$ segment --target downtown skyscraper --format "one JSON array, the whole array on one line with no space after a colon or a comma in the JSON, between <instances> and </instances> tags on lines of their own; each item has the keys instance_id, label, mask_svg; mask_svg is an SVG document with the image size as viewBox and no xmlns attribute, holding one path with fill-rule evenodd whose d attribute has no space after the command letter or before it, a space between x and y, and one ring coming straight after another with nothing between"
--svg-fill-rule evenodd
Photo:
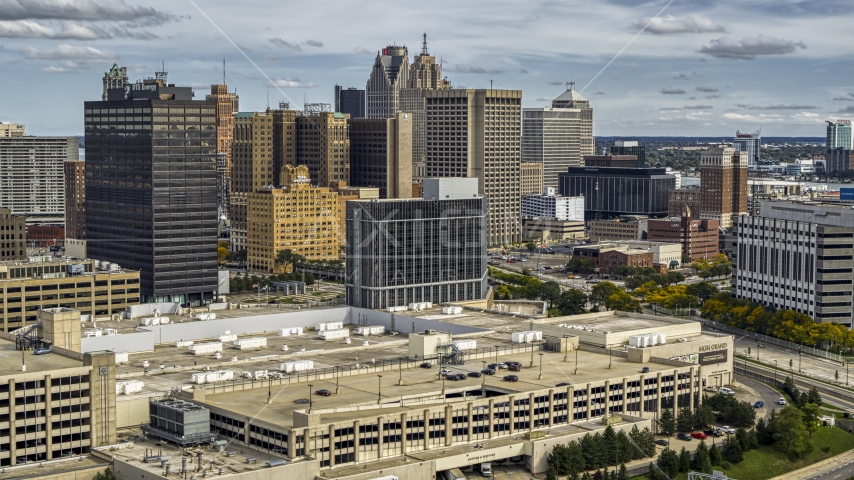
<instances>
[{"instance_id":1,"label":"downtown skyscraper","mask_svg":"<svg viewBox=\"0 0 854 480\"><path fill-rule=\"evenodd\" d=\"M559 184L558 177L560 173L567 171L567 167L575 167L584 166L583 157L594 154L595 144L592 133L593 111L588 100L573 89L569 89L552 101L552 107L536 108L524 108L522 114L522 162L537 162L543 164L543 188L550 187L557 188Z\"/></svg>"},{"instance_id":2,"label":"downtown skyscraper","mask_svg":"<svg viewBox=\"0 0 854 480\"><path fill-rule=\"evenodd\" d=\"M156 78L130 84L123 89L108 89L108 101L85 102L86 178L86 236L89 255L140 272L141 302L176 302L186 306L197 306L212 302L217 288L217 243L216 102L194 100L190 87L175 87L166 83L165 73Z\"/></svg>"},{"instance_id":3,"label":"downtown skyscraper","mask_svg":"<svg viewBox=\"0 0 854 480\"><path fill-rule=\"evenodd\" d=\"M425 91L427 117L427 152L426 177L463 177L478 178L478 193L488 197L489 215L487 241L489 245L506 245L521 242L520 171L521 167L520 148L522 91L518 90L493 90L452 89Z\"/></svg>"}]
</instances>

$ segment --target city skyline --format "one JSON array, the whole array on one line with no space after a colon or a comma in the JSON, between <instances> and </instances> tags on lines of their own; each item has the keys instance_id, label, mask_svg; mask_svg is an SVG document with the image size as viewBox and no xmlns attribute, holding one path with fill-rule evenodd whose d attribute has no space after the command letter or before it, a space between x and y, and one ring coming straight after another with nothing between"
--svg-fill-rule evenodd
<instances>
[{"instance_id":1,"label":"city skyline","mask_svg":"<svg viewBox=\"0 0 854 480\"><path fill-rule=\"evenodd\" d=\"M226 61L226 82L240 94L244 111L264 110L268 87L271 106L289 98L294 108L304 101L333 103L334 84L364 88L377 52L389 44L407 45L412 62L425 30L431 53L441 60L453 88L522 89L524 108L546 106L572 80L597 111L594 136L699 135L730 136L736 130L751 131L761 127L768 136L822 136L824 122L854 115L854 91L843 82L851 68L845 43L833 41L843 35L852 15L841 2L805 2L774 0L732 3L712 0L683 4L679 2L610 0L600 4L530 5L441 4L389 12L378 5L365 5L356 11L330 1L323 9L312 5L274 6L251 1L238 11L221 1L172 3L156 0L144 6L133 2L38 0L0 0L0 60L4 65L0 80L20 88L20 95L4 99L0 121L27 123L31 135L81 135L84 127L79 105L101 93L101 76L114 62L127 67L130 80L151 76L165 62L171 83L193 87L198 96L223 79L222 60ZM363 31L363 25L383 23L379 31ZM282 17L300 20L282 28ZM483 15L486 7L501 13ZM756 27L757 16L769 19Z\"/></svg>"}]
</instances>

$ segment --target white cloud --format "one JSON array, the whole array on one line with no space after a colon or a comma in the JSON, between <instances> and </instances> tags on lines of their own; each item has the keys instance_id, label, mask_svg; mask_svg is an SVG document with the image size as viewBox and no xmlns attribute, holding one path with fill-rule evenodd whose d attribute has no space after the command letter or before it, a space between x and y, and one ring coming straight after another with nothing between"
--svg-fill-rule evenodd
<instances>
[{"instance_id":1,"label":"white cloud","mask_svg":"<svg viewBox=\"0 0 854 480\"><path fill-rule=\"evenodd\" d=\"M130 5L121 0L113 2L103 2L91 0L0 0L0 20L23 20L27 19L50 20L107 21L128 21L151 20L167 21L175 17L158 11L154 8Z\"/></svg>"},{"instance_id":2,"label":"white cloud","mask_svg":"<svg viewBox=\"0 0 854 480\"><path fill-rule=\"evenodd\" d=\"M290 77L286 78L276 78L270 86L273 86L281 88L314 88L318 87L317 83L313 82L305 82L301 81L298 77Z\"/></svg>"},{"instance_id":3,"label":"white cloud","mask_svg":"<svg viewBox=\"0 0 854 480\"><path fill-rule=\"evenodd\" d=\"M819 107L812 105L796 104L780 103L769 105L764 106L748 104L738 104L735 106L742 108L756 110L793 110L812 109L816 109Z\"/></svg>"},{"instance_id":4,"label":"white cloud","mask_svg":"<svg viewBox=\"0 0 854 480\"><path fill-rule=\"evenodd\" d=\"M373 52L363 47L359 46L357 46L352 50L356 53L362 55L371 55Z\"/></svg>"},{"instance_id":5,"label":"white cloud","mask_svg":"<svg viewBox=\"0 0 854 480\"><path fill-rule=\"evenodd\" d=\"M755 38L746 38L738 41L725 37L711 40L709 46L703 46L698 52L703 54L707 54L719 58L754 60L757 56L766 55L782 55L794 53L799 49L806 49L807 47L802 41L797 42L771 37L761 35Z\"/></svg>"},{"instance_id":6,"label":"white cloud","mask_svg":"<svg viewBox=\"0 0 854 480\"><path fill-rule=\"evenodd\" d=\"M114 52L106 50L100 50L90 46L73 46L64 44L52 49L41 50L31 47L24 47L18 50L24 58L31 60L73 60L77 61L82 60L114 60L119 58L118 54Z\"/></svg>"},{"instance_id":7,"label":"white cloud","mask_svg":"<svg viewBox=\"0 0 854 480\"><path fill-rule=\"evenodd\" d=\"M303 42L303 45L306 45L314 47L324 47L324 45L321 41L313 40L310 39Z\"/></svg>"},{"instance_id":8,"label":"white cloud","mask_svg":"<svg viewBox=\"0 0 854 480\"><path fill-rule=\"evenodd\" d=\"M683 107L684 109L695 110L704 110L713 109L714 107L710 105L696 104L698 105L687 105Z\"/></svg>"},{"instance_id":9,"label":"white cloud","mask_svg":"<svg viewBox=\"0 0 854 480\"><path fill-rule=\"evenodd\" d=\"M660 93L665 94L686 94L687 92L683 89L671 87L666 87L659 90Z\"/></svg>"},{"instance_id":10,"label":"white cloud","mask_svg":"<svg viewBox=\"0 0 854 480\"><path fill-rule=\"evenodd\" d=\"M697 86L696 88L695 86L695 91L709 93L718 91L718 87L702 86Z\"/></svg>"},{"instance_id":11,"label":"white cloud","mask_svg":"<svg viewBox=\"0 0 854 480\"><path fill-rule=\"evenodd\" d=\"M655 18L650 24L650 18L642 18L633 24L634 27L641 28L649 23L646 31L655 34L703 33L720 32L726 32L726 28L703 16L696 15L678 18L670 15Z\"/></svg>"}]
</instances>

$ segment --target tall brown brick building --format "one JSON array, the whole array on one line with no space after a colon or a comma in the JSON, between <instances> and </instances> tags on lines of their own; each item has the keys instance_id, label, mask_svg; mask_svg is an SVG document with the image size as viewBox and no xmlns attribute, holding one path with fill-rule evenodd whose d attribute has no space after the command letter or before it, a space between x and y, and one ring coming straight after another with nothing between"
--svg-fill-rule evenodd
<instances>
[{"instance_id":1,"label":"tall brown brick building","mask_svg":"<svg viewBox=\"0 0 854 480\"><path fill-rule=\"evenodd\" d=\"M701 180L700 217L719 220L722 228L729 228L733 223L733 216L748 215L747 194L747 184L748 152L737 151L732 147L715 147L704 151L701 155Z\"/></svg>"},{"instance_id":2,"label":"tall brown brick building","mask_svg":"<svg viewBox=\"0 0 854 480\"><path fill-rule=\"evenodd\" d=\"M236 93L229 93L227 85L221 84L217 85L211 85L211 94L206 96L206 100L212 100L216 102L216 120L217 142L217 152L222 152L226 154L226 169L227 175L231 175L231 167L232 163L231 154L231 145L234 133L234 115L236 111L237 96Z\"/></svg>"},{"instance_id":3,"label":"tall brown brick building","mask_svg":"<svg viewBox=\"0 0 854 480\"><path fill-rule=\"evenodd\" d=\"M65 214L65 238L81 240L85 239L86 222L85 201L86 203L85 186L85 162L81 161L65 161L64 166Z\"/></svg>"},{"instance_id":4,"label":"tall brown brick building","mask_svg":"<svg viewBox=\"0 0 854 480\"><path fill-rule=\"evenodd\" d=\"M691 262L698 259L708 259L713 257L718 253L719 223L718 219L708 219L692 218L690 208L684 207L681 216L664 219L649 219L648 224L648 231L647 240L652 241L678 243L683 246L683 254L688 256Z\"/></svg>"},{"instance_id":5,"label":"tall brown brick building","mask_svg":"<svg viewBox=\"0 0 854 480\"><path fill-rule=\"evenodd\" d=\"M698 215L701 210L701 189L697 186L690 186L677 189L673 189L669 190L668 203L668 217L676 217L681 215L684 206L687 206L691 211Z\"/></svg>"},{"instance_id":6,"label":"tall brown brick building","mask_svg":"<svg viewBox=\"0 0 854 480\"><path fill-rule=\"evenodd\" d=\"M296 163L289 163L293 166L304 165L308 167L312 184L322 187L331 187L334 182L350 181L350 142L347 131L349 115L338 112L301 112L296 117L296 130L297 136Z\"/></svg>"},{"instance_id":7,"label":"tall brown brick building","mask_svg":"<svg viewBox=\"0 0 854 480\"><path fill-rule=\"evenodd\" d=\"M0 208L0 261L5 260L15 260L26 259L26 246L27 236L26 215L12 215L11 210L7 208Z\"/></svg>"},{"instance_id":8,"label":"tall brown brick building","mask_svg":"<svg viewBox=\"0 0 854 480\"><path fill-rule=\"evenodd\" d=\"M380 198L412 198L413 140L413 119L411 113L399 112L393 117L385 119L349 119L350 161L350 182L357 187L378 187Z\"/></svg>"}]
</instances>

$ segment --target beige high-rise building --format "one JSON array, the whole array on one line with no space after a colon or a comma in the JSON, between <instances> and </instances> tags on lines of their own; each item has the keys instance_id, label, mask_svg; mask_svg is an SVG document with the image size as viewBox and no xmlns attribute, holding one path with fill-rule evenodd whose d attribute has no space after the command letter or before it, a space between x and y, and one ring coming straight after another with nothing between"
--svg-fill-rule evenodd
<instances>
[{"instance_id":1,"label":"beige high-rise building","mask_svg":"<svg viewBox=\"0 0 854 480\"><path fill-rule=\"evenodd\" d=\"M23 215L12 215L11 210L7 208L0 208L0 261L9 260L18 260L26 258L27 229L26 222L26 217Z\"/></svg>"},{"instance_id":2,"label":"beige high-rise building","mask_svg":"<svg viewBox=\"0 0 854 480\"><path fill-rule=\"evenodd\" d=\"M733 217L748 214L747 196L748 192L747 180L748 160L749 154L745 151L738 151L731 146L709 148L701 153L701 161L700 214L702 218L719 219L721 228L729 228L733 223Z\"/></svg>"},{"instance_id":3,"label":"beige high-rise building","mask_svg":"<svg viewBox=\"0 0 854 480\"><path fill-rule=\"evenodd\" d=\"M390 119L350 119L349 124L350 150L350 178L352 186L363 187L377 187L381 198L412 198L412 188L413 114L400 112Z\"/></svg>"},{"instance_id":4,"label":"beige high-rise building","mask_svg":"<svg viewBox=\"0 0 854 480\"><path fill-rule=\"evenodd\" d=\"M226 154L226 172L227 176L231 176L231 145L234 133L234 123L235 103L237 99L236 93L229 93L227 85L221 84L216 85L211 85L211 94L206 96L206 100L215 101L216 105L217 152L221 152Z\"/></svg>"},{"instance_id":5,"label":"beige high-rise building","mask_svg":"<svg viewBox=\"0 0 854 480\"><path fill-rule=\"evenodd\" d=\"M404 46L391 45L382 49L382 51L377 53L372 71L366 86L366 118L391 118L397 112L401 110L400 101L400 92L409 85L409 76L410 68L408 54L408 49Z\"/></svg>"},{"instance_id":6,"label":"beige high-rise building","mask_svg":"<svg viewBox=\"0 0 854 480\"><path fill-rule=\"evenodd\" d=\"M520 193L522 197L529 194L543 194L543 164L540 162L523 162L521 164L521 188Z\"/></svg>"},{"instance_id":7,"label":"beige high-rise building","mask_svg":"<svg viewBox=\"0 0 854 480\"><path fill-rule=\"evenodd\" d=\"M325 187L314 187L307 167L302 165L294 167L287 165L282 168L282 188L270 188L246 194L248 218L247 223L247 261L250 270L264 272L282 272L282 266L276 264L275 259L280 250L289 249L309 260L338 260L339 240L338 234L339 216L338 194Z\"/></svg>"},{"instance_id":8,"label":"beige high-rise building","mask_svg":"<svg viewBox=\"0 0 854 480\"><path fill-rule=\"evenodd\" d=\"M295 112L290 110L273 110L269 109L264 112L241 112L236 115L233 139L231 147L232 157L232 165L229 216L231 220L231 233L232 251L246 250L246 194L281 185L281 171L283 166L295 164L296 138Z\"/></svg>"},{"instance_id":9,"label":"beige high-rise building","mask_svg":"<svg viewBox=\"0 0 854 480\"><path fill-rule=\"evenodd\" d=\"M451 88L449 81L442 76L442 68L434 56L430 55L427 46L426 32L423 36L422 48L420 54L415 57L410 69L407 87L401 91L400 96L401 111L411 113L413 122L412 137L412 175L414 180L419 183L423 180L426 170L426 106L424 98L424 92L430 90L446 90Z\"/></svg>"},{"instance_id":10,"label":"beige high-rise building","mask_svg":"<svg viewBox=\"0 0 854 480\"><path fill-rule=\"evenodd\" d=\"M17 124L5 122L0 122L0 137L25 137L25 124Z\"/></svg>"},{"instance_id":11,"label":"beige high-rise building","mask_svg":"<svg viewBox=\"0 0 854 480\"><path fill-rule=\"evenodd\" d=\"M349 115L337 112L314 112L306 111L297 113L296 120L296 156L294 161L286 164L295 165L304 165L308 167L312 183L319 186L328 187L334 182L349 181L350 173L350 142L347 131Z\"/></svg>"},{"instance_id":12,"label":"beige high-rise building","mask_svg":"<svg viewBox=\"0 0 854 480\"><path fill-rule=\"evenodd\" d=\"M479 193L488 197L489 217L487 241L489 245L503 245L521 242L520 169L521 101L523 93L519 90L493 90L452 89L425 91L427 114L427 154L426 177L467 177L479 179Z\"/></svg>"},{"instance_id":13,"label":"beige high-rise building","mask_svg":"<svg viewBox=\"0 0 854 480\"><path fill-rule=\"evenodd\" d=\"M572 89L571 88L553 100L551 108L527 108L523 110L522 157L523 162L538 162L543 164L543 187L558 187L558 175L571 166L584 166L583 156L594 155L595 141L592 133L593 111L588 100Z\"/></svg>"}]
</instances>

